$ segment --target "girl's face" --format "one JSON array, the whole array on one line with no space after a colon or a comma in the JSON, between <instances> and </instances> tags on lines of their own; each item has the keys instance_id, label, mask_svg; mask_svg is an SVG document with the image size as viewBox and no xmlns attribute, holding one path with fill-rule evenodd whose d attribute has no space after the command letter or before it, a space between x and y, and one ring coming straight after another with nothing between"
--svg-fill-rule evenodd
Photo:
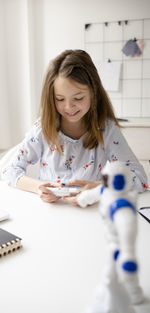
<instances>
[{"instance_id":1,"label":"girl's face","mask_svg":"<svg viewBox=\"0 0 150 313\"><path fill-rule=\"evenodd\" d=\"M62 120L66 122L67 121L73 123L81 121L85 114L89 111L90 107L91 98L90 95L90 91L88 87L88 86L78 83L71 79L58 76L55 81L54 86L55 103L58 113L62 116Z\"/></svg>"}]
</instances>

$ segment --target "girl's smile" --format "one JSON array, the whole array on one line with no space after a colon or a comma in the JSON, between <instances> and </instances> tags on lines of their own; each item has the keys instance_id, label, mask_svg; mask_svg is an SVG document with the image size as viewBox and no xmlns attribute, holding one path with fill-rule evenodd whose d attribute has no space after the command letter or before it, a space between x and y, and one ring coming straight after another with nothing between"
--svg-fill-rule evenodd
<instances>
[{"instance_id":1,"label":"girl's smile","mask_svg":"<svg viewBox=\"0 0 150 313\"><path fill-rule=\"evenodd\" d=\"M55 81L54 85L55 101L56 108L58 112L62 117L62 122L80 123L77 125L80 125L85 114L89 111L90 107L90 91L88 87L88 86L81 84L76 82L71 79L62 77L63 76L58 76Z\"/></svg>"},{"instance_id":2,"label":"girl's smile","mask_svg":"<svg viewBox=\"0 0 150 313\"><path fill-rule=\"evenodd\" d=\"M67 113L66 111L66 113L69 117L73 117L77 115L80 111L79 109L78 111L77 111L73 113Z\"/></svg>"}]
</instances>

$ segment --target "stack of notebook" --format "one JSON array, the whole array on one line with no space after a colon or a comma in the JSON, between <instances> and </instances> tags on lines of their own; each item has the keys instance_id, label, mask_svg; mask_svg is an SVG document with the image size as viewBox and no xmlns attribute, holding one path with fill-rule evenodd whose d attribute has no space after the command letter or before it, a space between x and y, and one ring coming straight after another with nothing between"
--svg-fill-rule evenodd
<instances>
[{"instance_id":1,"label":"stack of notebook","mask_svg":"<svg viewBox=\"0 0 150 313\"><path fill-rule=\"evenodd\" d=\"M20 238L17 236L7 231L0 228L0 257L1 257L10 253L13 251L14 251L20 248L21 246L21 238Z\"/></svg>"}]
</instances>

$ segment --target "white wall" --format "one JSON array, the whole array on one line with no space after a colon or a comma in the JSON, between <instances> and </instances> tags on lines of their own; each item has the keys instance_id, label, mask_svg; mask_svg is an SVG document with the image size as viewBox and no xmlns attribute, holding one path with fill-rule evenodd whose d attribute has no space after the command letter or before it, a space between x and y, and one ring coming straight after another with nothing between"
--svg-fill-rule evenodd
<instances>
[{"instance_id":1,"label":"white wall","mask_svg":"<svg viewBox=\"0 0 150 313\"><path fill-rule=\"evenodd\" d=\"M6 149L12 145L17 144L23 137L25 132L28 130L35 119L39 108L42 83L44 74L50 60L65 49L84 49L84 24L88 23L137 18L150 18L150 0L53 0L0 0L0 65L1 69L0 74L0 115L2 118L0 124L0 149Z\"/></svg>"},{"instance_id":2,"label":"white wall","mask_svg":"<svg viewBox=\"0 0 150 313\"><path fill-rule=\"evenodd\" d=\"M66 49L84 49L84 24L92 22L99 22L128 19L149 18L150 16L150 0L71 0L44 0L44 9L41 15L41 10L39 10L39 21L37 15L37 22L39 23L39 27L41 27L41 18L44 23L44 37L41 43L44 45L44 49L43 54L44 60L42 61L40 56L37 55L37 63L43 62L41 67L42 71L40 76L41 80L49 61L59 53ZM37 86L38 90L37 94L39 97L40 84L39 80ZM41 7L41 0L37 1L37 6ZM39 50L41 50L41 44L39 40ZM38 104L38 98L37 101Z\"/></svg>"},{"instance_id":3,"label":"white wall","mask_svg":"<svg viewBox=\"0 0 150 313\"><path fill-rule=\"evenodd\" d=\"M5 149L21 140L23 134L31 126L31 110L32 110L30 94L30 63L28 51L29 51L28 30L28 17L27 19L28 11L27 0L0 0L0 11L1 17L0 21L1 25L0 32L0 100L0 149Z\"/></svg>"},{"instance_id":4,"label":"white wall","mask_svg":"<svg viewBox=\"0 0 150 313\"><path fill-rule=\"evenodd\" d=\"M44 28L45 26L44 39L46 48L45 51L45 60L47 63L49 59L54 56L61 51L68 48L84 48L83 44L84 28L84 24L89 22L101 22L109 20L114 20L138 18L143 18L150 17L150 0L83 0L57 0L53 1L49 0L45 0L44 23L45 23Z\"/></svg>"}]
</instances>

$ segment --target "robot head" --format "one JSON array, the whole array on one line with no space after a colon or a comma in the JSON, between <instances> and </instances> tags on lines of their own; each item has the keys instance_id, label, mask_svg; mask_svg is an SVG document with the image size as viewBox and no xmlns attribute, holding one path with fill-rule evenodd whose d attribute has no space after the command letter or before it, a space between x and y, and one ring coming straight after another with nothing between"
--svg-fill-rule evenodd
<instances>
[{"instance_id":1,"label":"robot head","mask_svg":"<svg viewBox=\"0 0 150 313\"><path fill-rule=\"evenodd\" d=\"M118 161L114 161L116 162L107 163L105 167L103 168L102 173L102 179L105 187L107 187L112 190L118 192L131 190L132 186L132 181L131 174L129 168L123 163Z\"/></svg>"}]
</instances>

